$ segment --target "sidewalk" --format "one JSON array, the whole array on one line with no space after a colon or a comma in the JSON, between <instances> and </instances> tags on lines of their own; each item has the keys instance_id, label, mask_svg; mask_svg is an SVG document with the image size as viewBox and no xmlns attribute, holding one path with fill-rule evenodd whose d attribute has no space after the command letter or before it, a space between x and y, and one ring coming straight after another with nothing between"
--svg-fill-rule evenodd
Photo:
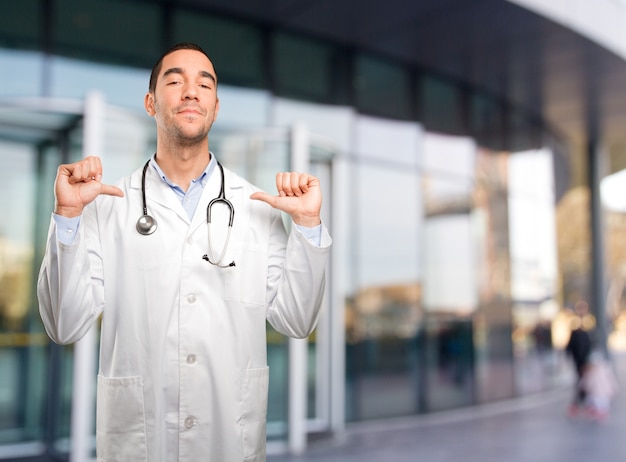
<instances>
[{"instance_id":1,"label":"sidewalk","mask_svg":"<svg viewBox=\"0 0 626 462\"><path fill-rule=\"evenodd\" d=\"M614 358L620 390L612 408L612 413L608 420L600 423L581 418L567 418L566 411L573 392L571 388L560 389L514 400L441 413L377 422L371 422L348 425L344 442L326 440L310 443L304 456L268 456L268 462L459 462L588 462L594 460L605 462L626 462L626 356L621 355Z\"/></svg>"}]
</instances>

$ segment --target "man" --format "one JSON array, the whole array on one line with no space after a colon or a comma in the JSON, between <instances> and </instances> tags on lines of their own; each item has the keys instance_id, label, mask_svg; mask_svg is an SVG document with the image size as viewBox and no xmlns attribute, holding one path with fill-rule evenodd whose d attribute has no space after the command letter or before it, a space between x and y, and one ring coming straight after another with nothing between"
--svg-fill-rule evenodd
<instances>
[{"instance_id":1,"label":"man","mask_svg":"<svg viewBox=\"0 0 626 462\"><path fill-rule=\"evenodd\" d=\"M219 164L209 150L208 133L218 114L217 77L211 61L202 49L192 44L180 44L167 51L153 68L144 108L157 122L157 151L146 165L121 181L118 187L101 183L102 165L96 156L59 167L55 187L55 208L38 283L39 308L47 332L54 341L64 344L78 341L102 314L101 339L97 397L97 456L99 461L264 461L268 379L265 334L265 320L284 335L303 338L314 330L320 308L330 237L320 221L321 195L318 179L307 174L281 173L276 175L277 196L262 192ZM280 211L290 214L294 224L288 236L283 226ZM221 198L211 206L211 223L207 223L207 206L216 197Z\"/></svg>"}]
</instances>

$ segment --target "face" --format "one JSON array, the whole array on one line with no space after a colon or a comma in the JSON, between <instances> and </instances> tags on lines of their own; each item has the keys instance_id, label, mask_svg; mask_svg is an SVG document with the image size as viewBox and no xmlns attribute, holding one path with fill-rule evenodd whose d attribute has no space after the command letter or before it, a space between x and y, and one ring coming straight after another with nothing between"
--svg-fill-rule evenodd
<instances>
[{"instance_id":1,"label":"face","mask_svg":"<svg viewBox=\"0 0 626 462\"><path fill-rule=\"evenodd\" d=\"M219 101L217 95L217 87L216 74L211 62L203 53L193 50L177 50L164 57L154 92L148 93L145 98L145 106L148 114L155 117L160 138L165 136L169 141L179 145L188 146L205 142L210 129L217 116L219 108Z\"/></svg>"}]
</instances>

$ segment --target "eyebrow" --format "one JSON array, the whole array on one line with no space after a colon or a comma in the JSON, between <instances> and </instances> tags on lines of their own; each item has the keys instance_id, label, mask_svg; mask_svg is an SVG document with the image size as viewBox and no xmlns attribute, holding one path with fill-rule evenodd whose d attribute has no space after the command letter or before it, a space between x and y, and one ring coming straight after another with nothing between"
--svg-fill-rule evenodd
<instances>
[{"instance_id":1,"label":"eyebrow","mask_svg":"<svg viewBox=\"0 0 626 462\"><path fill-rule=\"evenodd\" d=\"M173 67L175 68L171 68L167 69L163 74L163 78L171 74L178 74L182 75L184 73L183 69L178 67ZM210 79L215 85L216 83L216 79L214 75L207 71L201 71L199 72L200 76Z\"/></svg>"}]
</instances>

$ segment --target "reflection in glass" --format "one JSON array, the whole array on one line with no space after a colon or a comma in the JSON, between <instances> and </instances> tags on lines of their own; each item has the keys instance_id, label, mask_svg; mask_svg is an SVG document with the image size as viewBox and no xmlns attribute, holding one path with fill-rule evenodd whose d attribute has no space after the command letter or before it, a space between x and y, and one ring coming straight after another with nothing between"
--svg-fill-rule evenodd
<instances>
[{"instance_id":1,"label":"reflection in glass","mask_svg":"<svg viewBox=\"0 0 626 462\"><path fill-rule=\"evenodd\" d=\"M508 173L509 187L509 213L511 272L511 289L513 304L513 341L517 390L522 393L540 391L552 386L556 371L556 353L554 349L553 324L559 313L559 306L555 298L558 288L556 242L556 220L552 155L548 149L515 153L509 157Z\"/></svg>"},{"instance_id":2,"label":"reflection in glass","mask_svg":"<svg viewBox=\"0 0 626 462\"><path fill-rule=\"evenodd\" d=\"M35 254L34 237L36 217L35 213L40 210L37 195L37 167L38 151L31 145L0 141L0 159L5 167L0 172L0 182L7 192L0 200L0 215L6 218L0 225L0 417L0 444L37 440L43 438L43 416L46 376L46 354L47 338L38 320L34 299Z\"/></svg>"},{"instance_id":3,"label":"reflection in glass","mask_svg":"<svg viewBox=\"0 0 626 462\"><path fill-rule=\"evenodd\" d=\"M355 167L357 182L355 228L359 232L354 242L354 269L356 289L346 306L347 420L358 420L418 412L420 390L417 371L419 367L418 346L422 314L420 302L421 290L419 283L419 247L421 214L418 176L412 172L384 169L377 165L362 164Z\"/></svg>"},{"instance_id":4,"label":"reflection in glass","mask_svg":"<svg viewBox=\"0 0 626 462\"><path fill-rule=\"evenodd\" d=\"M479 259L479 237L476 232L473 208L473 197L475 162L475 146L470 139L427 134L425 138L423 194L425 211L423 241L424 254L423 303L425 315L424 340L425 370L423 379L425 383L425 403L427 410L437 410L469 404L473 401L474 391L473 368L474 364L473 315L478 306L477 279L479 275L476 264Z\"/></svg>"}]
</instances>

